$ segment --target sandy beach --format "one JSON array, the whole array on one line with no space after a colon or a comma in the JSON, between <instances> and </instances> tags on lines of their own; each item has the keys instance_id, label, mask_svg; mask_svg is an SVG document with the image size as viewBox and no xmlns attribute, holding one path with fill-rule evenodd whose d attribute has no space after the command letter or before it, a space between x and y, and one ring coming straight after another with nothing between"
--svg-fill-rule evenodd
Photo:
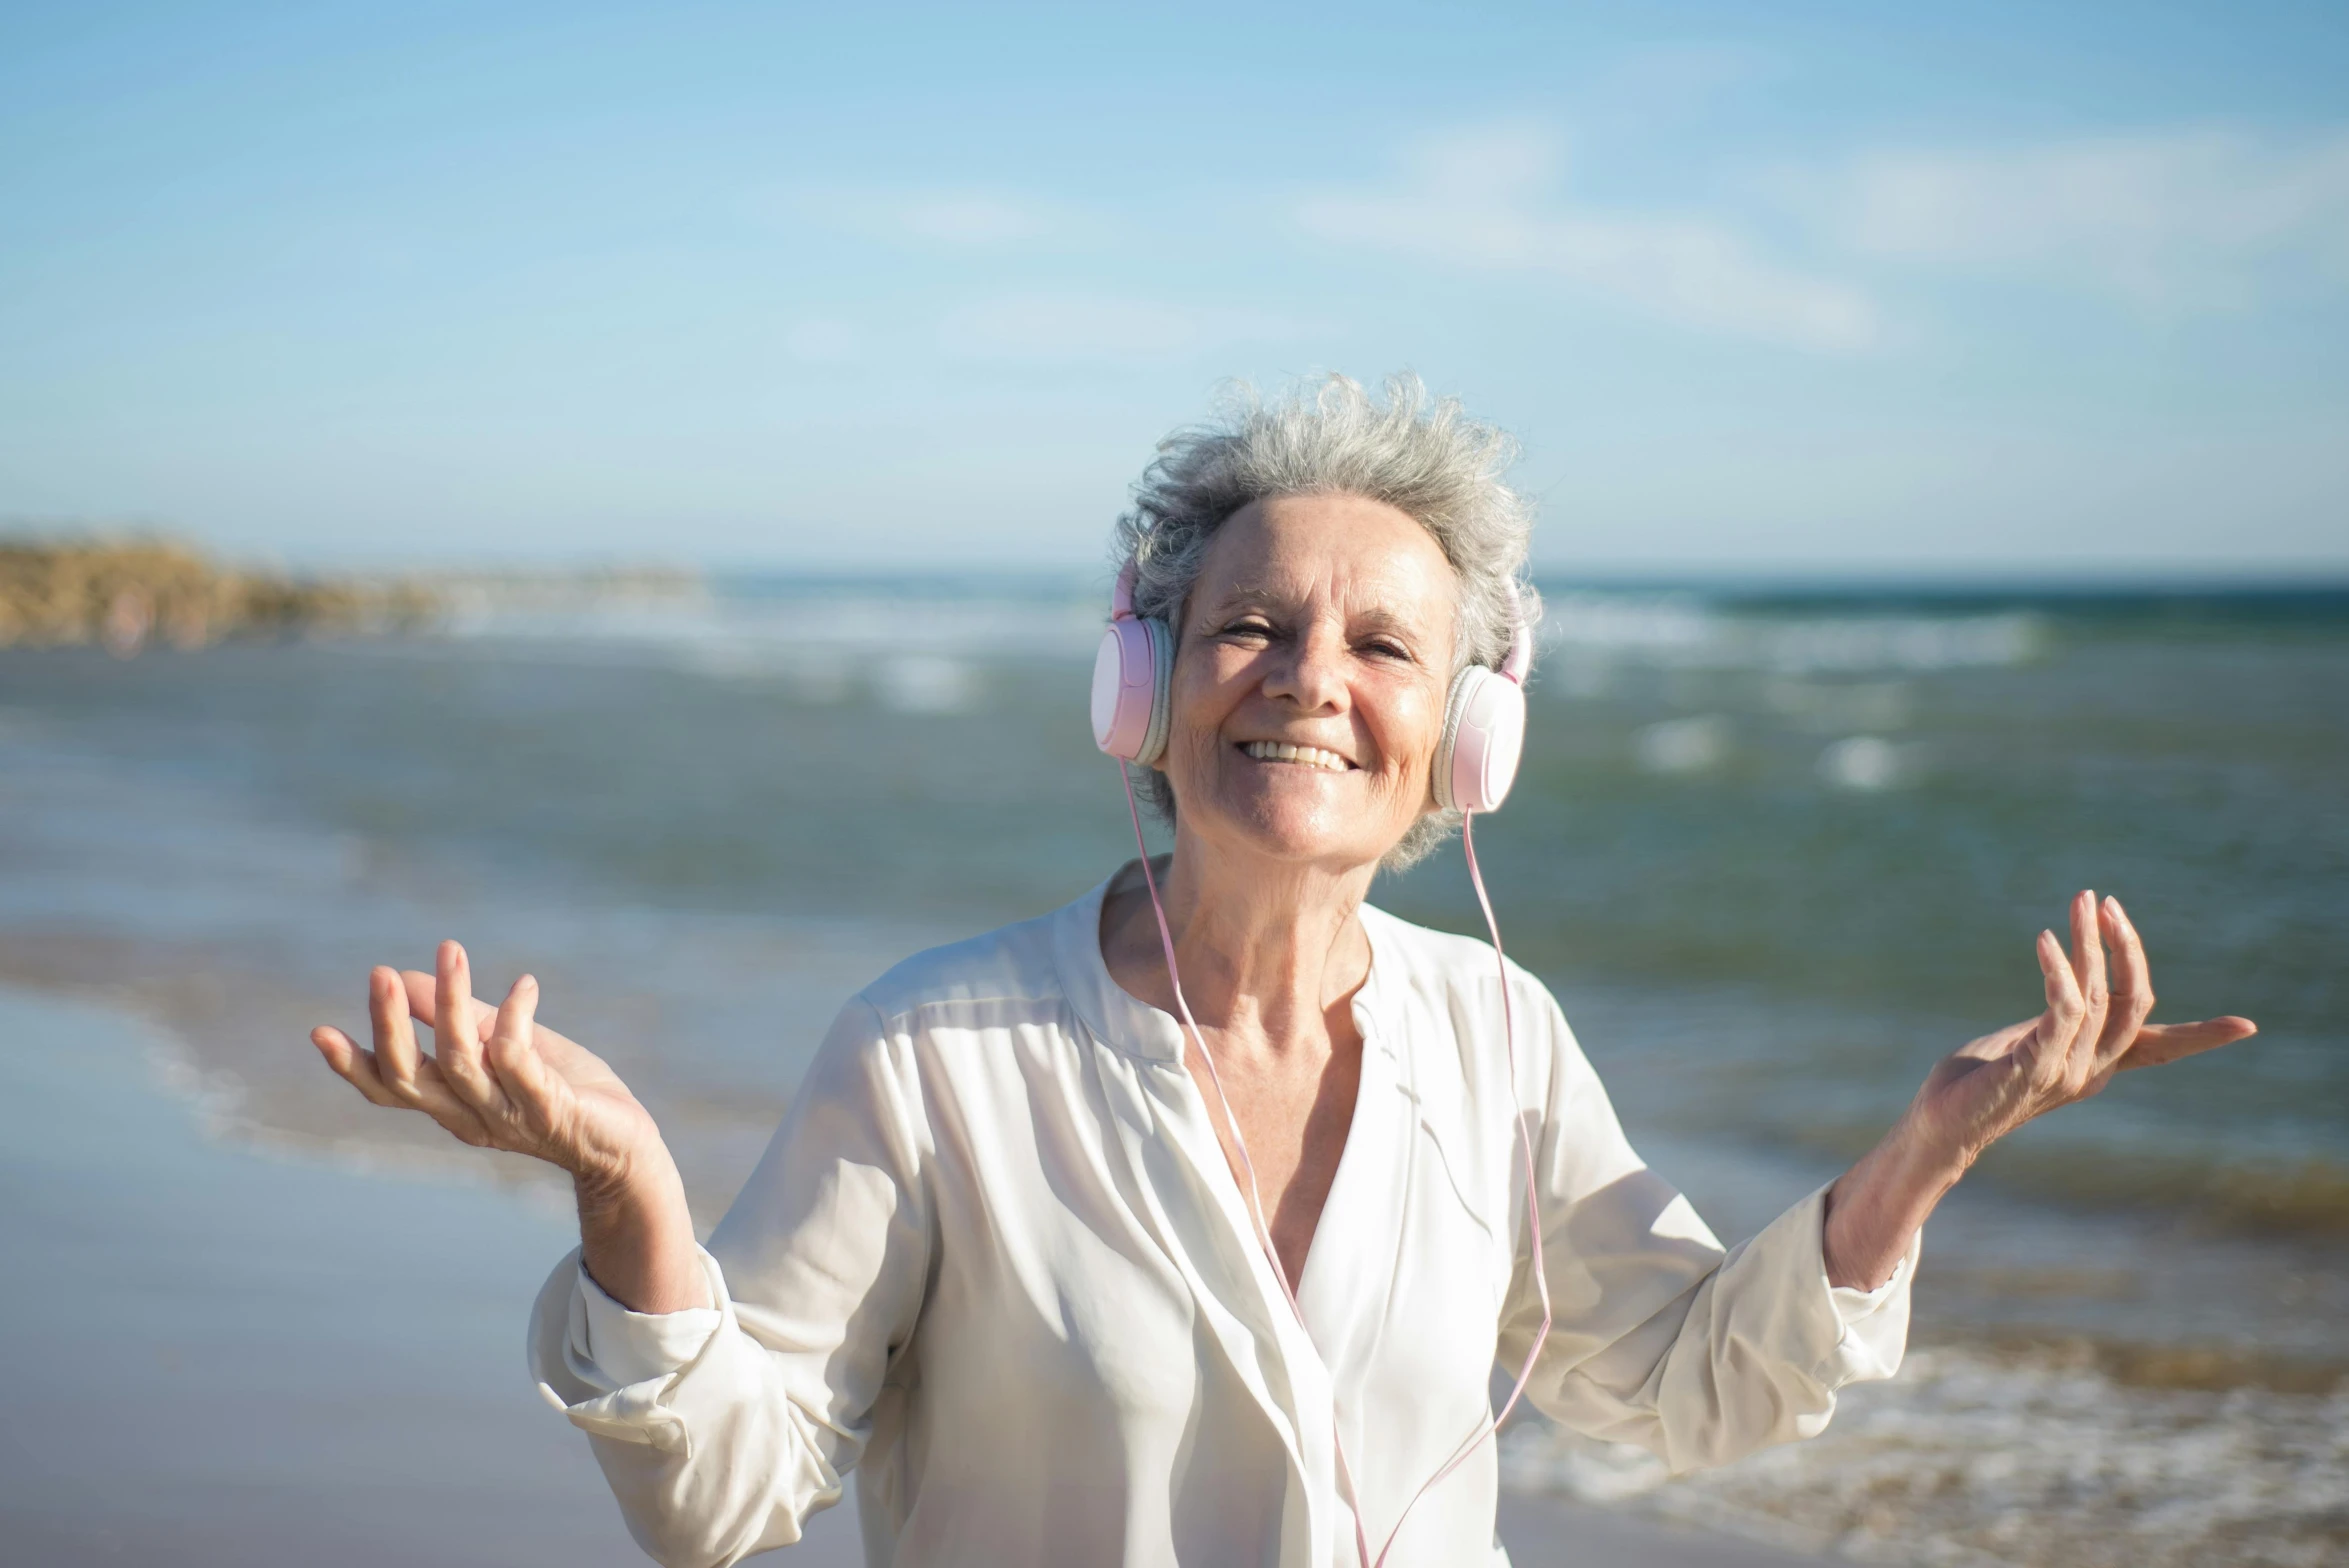
<instances>
[{"instance_id":1,"label":"sandy beach","mask_svg":"<svg viewBox=\"0 0 2349 1568\"><path fill-rule=\"evenodd\" d=\"M0 1466L0 1529L10 1561L54 1565L434 1564L582 1568L640 1563L583 1441L530 1389L520 1356L524 1312L546 1269L570 1244L569 1218L547 1193L420 1174L388 1175L207 1138L195 1103L165 1087L177 1045L145 1022L87 1000L0 988L0 1244L16 1286L0 1296L0 1380L10 1389L7 1462ZM1500 1522L1519 1568L1793 1568L1812 1559L1591 1510L1511 1497ZM862 1563L853 1516L845 1507L817 1516L804 1543L773 1560L843 1568Z\"/></svg>"}]
</instances>

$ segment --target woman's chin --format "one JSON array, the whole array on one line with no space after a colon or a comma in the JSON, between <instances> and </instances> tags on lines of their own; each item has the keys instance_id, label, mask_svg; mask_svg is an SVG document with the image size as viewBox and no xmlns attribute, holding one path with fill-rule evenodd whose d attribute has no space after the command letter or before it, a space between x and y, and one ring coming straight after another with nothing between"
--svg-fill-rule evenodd
<instances>
[{"instance_id":1,"label":"woman's chin","mask_svg":"<svg viewBox=\"0 0 2349 1568\"><path fill-rule=\"evenodd\" d=\"M1368 812L1362 802L1337 799L1300 800L1282 790L1234 805L1237 809L1218 813L1223 831L1205 835L1241 852L1283 862L1355 865L1373 865L1393 846L1391 841L1373 842L1363 833Z\"/></svg>"}]
</instances>

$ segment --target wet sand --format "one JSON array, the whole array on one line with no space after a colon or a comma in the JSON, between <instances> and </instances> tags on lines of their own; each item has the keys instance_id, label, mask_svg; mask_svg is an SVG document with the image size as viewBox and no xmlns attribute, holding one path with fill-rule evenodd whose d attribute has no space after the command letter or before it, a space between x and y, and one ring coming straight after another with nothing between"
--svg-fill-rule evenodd
<instances>
[{"instance_id":1,"label":"wet sand","mask_svg":"<svg viewBox=\"0 0 2349 1568\"><path fill-rule=\"evenodd\" d=\"M546 1196L456 1180L381 1175L206 1139L188 1102L164 1091L156 1063L172 1049L151 1025L86 1002L0 987L0 1249L12 1284L0 1296L0 1385L9 1389L0 1475L0 1530L8 1560L56 1565L495 1564L510 1568L640 1565L582 1437L540 1402L521 1367L522 1316L546 1269L571 1245L569 1216ZM1508 1498L1501 1529L1520 1568L1793 1568L1816 1560L1583 1508ZM846 1568L862 1563L852 1512L838 1508L812 1520L808 1542L773 1561Z\"/></svg>"}]
</instances>

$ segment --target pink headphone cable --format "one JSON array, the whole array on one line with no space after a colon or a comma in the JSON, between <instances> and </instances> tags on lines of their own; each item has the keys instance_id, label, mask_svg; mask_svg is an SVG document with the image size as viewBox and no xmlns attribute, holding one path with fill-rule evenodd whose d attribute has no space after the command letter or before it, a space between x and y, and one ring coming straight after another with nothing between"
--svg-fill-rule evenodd
<instances>
[{"instance_id":1,"label":"pink headphone cable","mask_svg":"<svg viewBox=\"0 0 2349 1568\"><path fill-rule=\"evenodd\" d=\"M1454 1472L1509 1415L1526 1388L1553 1322L1538 1205L1538 1184L1533 1147L1523 1114L1514 1115L1523 1154L1534 1279L1542 1308L1542 1323L1502 1410L1479 1423L1445 1462L1409 1499L1375 1558L1370 1551L1360 1502L1336 1424L1334 1400L1332 1442L1339 1479L1353 1516L1358 1558L1365 1568L1382 1568L1409 1514L1433 1487ZM1310 1340L1303 1310L1270 1237L1255 1170L1216 1064L1183 994L1171 932L1155 882L1127 764L1121 757L1119 765L1140 862L1158 929L1178 1012L1206 1064L1246 1179L1250 1215L1260 1244L1287 1303ZM1472 812L1462 813L1463 847L1472 882L1491 937L1499 970L1510 1087L1514 1095L1517 1077L1513 1016L1506 962L1495 918L1473 847Z\"/></svg>"}]
</instances>

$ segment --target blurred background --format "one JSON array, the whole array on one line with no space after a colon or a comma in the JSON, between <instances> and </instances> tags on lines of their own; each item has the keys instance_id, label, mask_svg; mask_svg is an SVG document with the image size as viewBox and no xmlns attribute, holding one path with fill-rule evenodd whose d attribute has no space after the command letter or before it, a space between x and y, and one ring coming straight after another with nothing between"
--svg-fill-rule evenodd
<instances>
[{"instance_id":1,"label":"blurred background","mask_svg":"<svg viewBox=\"0 0 2349 1568\"><path fill-rule=\"evenodd\" d=\"M1641 1148L1729 1238L1749 1234L1875 1139L1940 1053L2037 1007L2031 940L2079 886L2119 893L2150 940L2163 1016L2252 1015L2256 1041L2116 1087L1997 1149L1929 1229L1912 1357L1896 1383L1853 1391L1825 1438L1677 1482L1644 1457L1525 1422L1504 1440L1519 1561L2315 1565L2349 1550L2349 321L2349 23L2323 6L1588 8L1368 4L1341 8L9 6L0 33L0 1239L23 1267L0 1312L13 1429L0 1528L45 1562L634 1561L577 1435L532 1400L518 1352L530 1292L566 1246L565 1193L364 1108L316 1064L309 1024L359 1022L364 969L463 936L487 985L537 972L549 1021L608 1053L670 1128L705 1223L725 1207L839 1001L908 951L1062 904L1130 854L1121 797L1081 713L1109 575L1106 530L1157 439L1241 381L1412 370L1520 435L1549 613L1519 791L1480 836L1510 949L1553 984ZM1478 926L1456 852L1378 890L1410 919Z\"/></svg>"}]
</instances>

